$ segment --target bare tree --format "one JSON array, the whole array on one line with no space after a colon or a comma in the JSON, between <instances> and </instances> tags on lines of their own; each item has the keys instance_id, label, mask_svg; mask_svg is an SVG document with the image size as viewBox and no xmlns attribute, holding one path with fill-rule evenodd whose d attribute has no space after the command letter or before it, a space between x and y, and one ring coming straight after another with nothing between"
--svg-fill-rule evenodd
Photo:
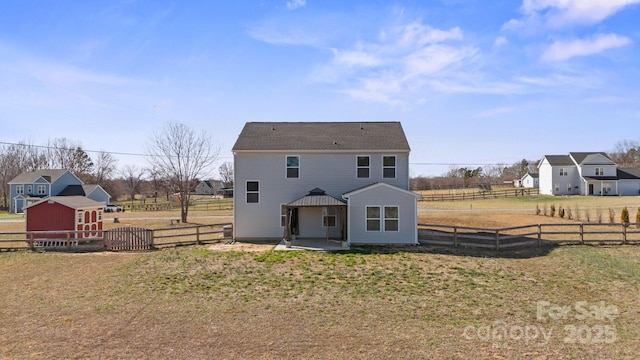
<instances>
[{"instance_id":1,"label":"bare tree","mask_svg":"<svg viewBox=\"0 0 640 360\"><path fill-rule=\"evenodd\" d=\"M117 160L113 156L113 155L105 151L101 151L96 155L94 163L92 177L92 182L103 186L107 180L111 179L116 170L116 166Z\"/></svg>"},{"instance_id":2,"label":"bare tree","mask_svg":"<svg viewBox=\"0 0 640 360\"><path fill-rule=\"evenodd\" d=\"M24 171L34 171L46 167L46 158L39 148L25 142L18 142L20 143L5 145L0 148L0 183L2 187L0 195L3 199L2 205L4 208L8 207L9 187L8 182Z\"/></svg>"},{"instance_id":3,"label":"bare tree","mask_svg":"<svg viewBox=\"0 0 640 360\"><path fill-rule=\"evenodd\" d=\"M196 179L205 177L205 172L209 170L217 159L220 151L219 147L214 147L211 138L204 132L199 134L184 124L176 123L169 123L161 131L152 135L147 147L148 160L152 168L156 169L161 175L169 180L171 185L178 194L181 208L181 221L186 223L187 219L191 190L195 184Z\"/></svg>"},{"instance_id":4,"label":"bare tree","mask_svg":"<svg viewBox=\"0 0 640 360\"><path fill-rule=\"evenodd\" d=\"M122 170L121 173L124 183L130 197L130 200L133 201L137 193L139 193L140 188L140 184L145 174L145 170L138 167L134 165L125 165Z\"/></svg>"},{"instance_id":5,"label":"bare tree","mask_svg":"<svg viewBox=\"0 0 640 360\"><path fill-rule=\"evenodd\" d=\"M219 171L220 179L224 184L225 187L232 187L233 185L234 177L234 173L233 164L230 162L225 162L219 167Z\"/></svg>"},{"instance_id":6,"label":"bare tree","mask_svg":"<svg viewBox=\"0 0 640 360\"><path fill-rule=\"evenodd\" d=\"M612 159L618 166L625 167L637 167L640 163L640 144L636 141L626 140L622 140L617 142L613 151L609 155Z\"/></svg>"},{"instance_id":7,"label":"bare tree","mask_svg":"<svg viewBox=\"0 0 640 360\"><path fill-rule=\"evenodd\" d=\"M78 142L74 142L66 138L57 138L49 141L47 145L47 158L49 162L49 167L69 170L71 172L82 179L86 180L90 175L94 165L90 157L82 148L81 144Z\"/></svg>"}]
</instances>

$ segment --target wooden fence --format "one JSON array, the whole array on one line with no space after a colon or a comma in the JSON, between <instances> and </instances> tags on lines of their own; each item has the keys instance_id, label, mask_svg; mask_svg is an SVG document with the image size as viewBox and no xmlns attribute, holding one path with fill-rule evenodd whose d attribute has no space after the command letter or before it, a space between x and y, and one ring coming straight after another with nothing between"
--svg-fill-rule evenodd
<instances>
[{"instance_id":1,"label":"wooden fence","mask_svg":"<svg viewBox=\"0 0 640 360\"><path fill-rule=\"evenodd\" d=\"M458 190L454 193L444 194L445 193L437 194L423 194L421 199L418 201L429 201L433 202L438 201L444 202L445 201L467 201L485 199L490 199L514 197L535 195L539 195L539 188L515 188L514 189L496 190L481 190L471 191L471 189L463 190Z\"/></svg>"},{"instance_id":2,"label":"wooden fence","mask_svg":"<svg viewBox=\"0 0 640 360\"><path fill-rule=\"evenodd\" d=\"M550 243L579 244L594 243L603 244L607 243L622 244L640 244L640 223L632 223L628 224L614 223L607 224L599 223L568 223L564 224L538 224L496 229L441 225L437 224L418 224L419 242L427 244L443 245L458 247L488 248L497 250L515 247L538 246Z\"/></svg>"},{"instance_id":3,"label":"wooden fence","mask_svg":"<svg viewBox=\"0 0 640 360\"><path fill-rule=\"evenodd\" d=\"M27 250L82 251L127 251L146 250L171 246L190 245L212 243L231 238L231 224L216 224L212 225L192 225L158 229L133 228L129 227L97 231L48 231L26 232L12 232L0 233L0 251Z\"/></svg>"}]
</instances>

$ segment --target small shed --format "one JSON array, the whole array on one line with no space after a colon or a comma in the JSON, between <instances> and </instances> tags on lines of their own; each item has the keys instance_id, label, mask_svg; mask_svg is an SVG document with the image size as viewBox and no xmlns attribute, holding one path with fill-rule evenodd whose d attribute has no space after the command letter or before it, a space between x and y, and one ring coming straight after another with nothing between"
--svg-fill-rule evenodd
<instances>
[{"instance_id":1,"label":"small shed","mask_svg":"<svg viewBox=\"0 0 640 360\"><path fill-rule=\"evenodd\" d=\"M83 238L100 236L97 233L103 229L103 218L104 204L87 198L83 196L52 196L25 207L26 219L26 232L39 231L61 232L64 231L88 231L84 233L76 233L71 236L75 238ZM34 236L34 238L62 238L68 236L63 233L44 233Z\"/></svg>"}]
</instances>

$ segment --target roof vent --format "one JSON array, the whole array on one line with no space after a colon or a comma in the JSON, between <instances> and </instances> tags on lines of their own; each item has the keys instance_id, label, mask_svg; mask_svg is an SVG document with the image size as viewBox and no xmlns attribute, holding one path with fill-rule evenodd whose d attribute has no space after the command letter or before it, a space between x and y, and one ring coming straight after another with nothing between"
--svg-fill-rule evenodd
<instances>
[{"instance_id":1,"label":"roof vent","mask_svg":"<svg viewBox=\"0 0 640 360\"><path fill-rule=\"evenodd\" d=\"M318 188L313 188L315 189L310 190L308 194L309 195L313 196L324 195L325 193L326 192L322 189Z\"/></svg>"},{"instance_id":2,"label":"roof vent","mask_svg":"<svg viewBox=\"0 0 640 360\"><path fill-rule=\"evenodd\" d=\"M360 125L360 130L364 130L363 124L361 122Z\"/></svg>"},{"instance_id":3,"label":"roof vent","mask_svg":"<svg viewBox=\"0 0 640 360\"><path fill-rule=\"evenodd\" d=\"M338 144L338 142L334 140L333 144L336 145Z\"/></svg>"}]
</instances>

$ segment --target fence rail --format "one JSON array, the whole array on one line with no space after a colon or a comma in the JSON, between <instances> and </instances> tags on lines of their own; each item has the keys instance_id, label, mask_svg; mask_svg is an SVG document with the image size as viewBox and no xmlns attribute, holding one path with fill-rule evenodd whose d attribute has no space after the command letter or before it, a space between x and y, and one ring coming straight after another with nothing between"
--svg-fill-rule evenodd
<instances>
[{"instance_id":1,"label":"fence rail","mask_svg":"<svg viewBox=\"0 0 640 360\"><path fill-rule=\"evenodd\" d=\"M418 231L420 243L452 246L499 249L516 247L533 246L540 246L544 243L570 243L575 244L598 243L640 244L640 223L613 223L609 224L595 223L566 223L562 224L536 224L513 227L495 229L433 224L418 224Z\"/></svg>"},{"instance_id":2,"label":"fence rail","mask_svg":"<svg viewBox=\"0 0 640 360\"><path fill-rule=\"evenodd\" d=\"M515 189L495 190L482 190L470 191L470 189L466 190L459 190L452 194L423 194L421 199L418 201L427 201L434 202L438 201L442 202L449 201L467 201L485 199L490 199L538 195L540 190L537 188L513 188ZM459 191L462 193L456 193Z\"/></svg>"},{"instance_id":3,"label":"fence rail","mask_svg":"<svg viewBox=\"0 0 640 360\"><path fill-rule=\"evenodd\" d=\"M56 231L8 232L0 233L0 251L29 250L84 251L126 251L145 250L164 247L186 245L203 244L217 242L231 238L230 223L209 225L194 225L150 230L136 227L86 231Z\"/></svg>"}]
</instances>

